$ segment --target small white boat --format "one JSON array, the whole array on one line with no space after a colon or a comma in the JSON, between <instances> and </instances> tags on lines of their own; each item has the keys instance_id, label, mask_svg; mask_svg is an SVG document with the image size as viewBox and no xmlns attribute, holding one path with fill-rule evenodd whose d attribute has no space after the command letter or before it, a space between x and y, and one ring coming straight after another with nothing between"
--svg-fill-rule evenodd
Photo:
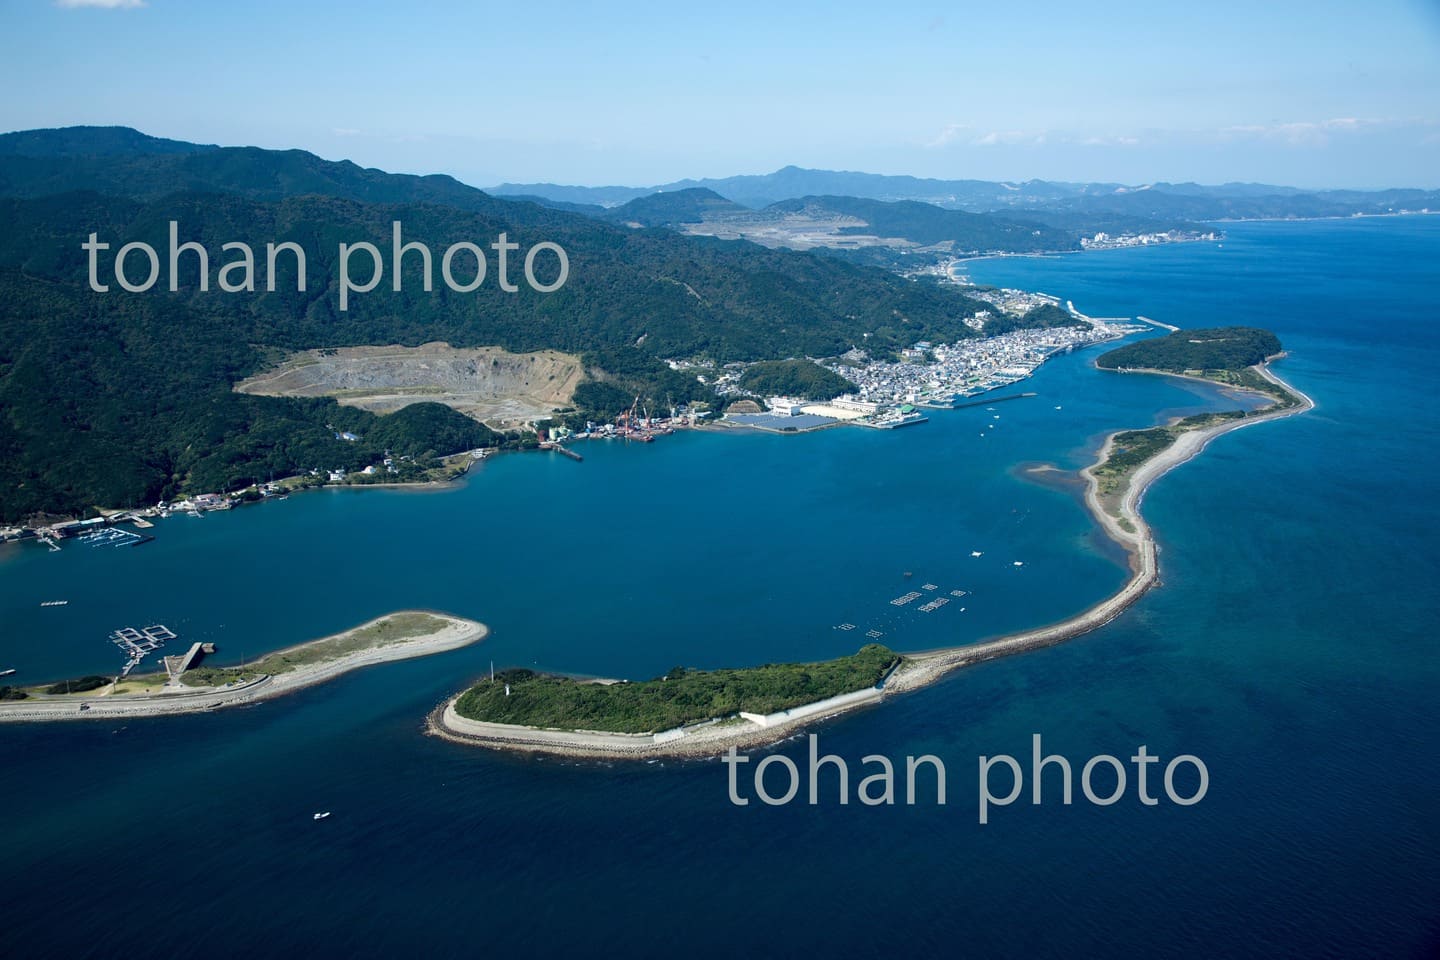
<instances>
[{"instance_id":1,"label":"small white boat","mask_svg":"<svg viewBox=\"0 0 1440 960\"><path fill-rule=\"evenodd\" d=\"M1023 566L1023 562L1019 561L1015 561L1012 565L1017 568Z\"/></svg>"},{"instance_id":2,"label":"small white boat","mask_svg":"<svg viewBox=\"0 0 1440 960\"><path fill-rule=\"evenodd\" d=\"M1062 406L1058 405L1053 408L1057 411L1058 411L1062 410Z\"/></svg>"},{"instance_id":3,"label":"small white boat","mask_svg":"<svg viewBox=\"0 0 1440 960\"><path fill-rule=\"evenodd\" d=\"M976 558L983 556L983 552L979 551L972 551L970 555L971 557Z\"/></svg>"},{"instance_id":4,"label":"small white boat","mask_svg":"<svg viewBox=\"0 0 1440 960\"><path fill-rule=\"evenodd\" d=\"M7 668L9 669L0 670L0 677L4 677L13 675L17 672L16 668Z\"/></svg>"},{"instance_id":5,"label":"small white boat","mask_svg":"<svg viewBox=\"0 0 1440 960\"><path fill-rule=\"evenodd\" d=\"M313 820L317 821L322 820L331 816L331 811L324 811L322 812L316 812L313 816Z\"/></svg>"}]
</instances>

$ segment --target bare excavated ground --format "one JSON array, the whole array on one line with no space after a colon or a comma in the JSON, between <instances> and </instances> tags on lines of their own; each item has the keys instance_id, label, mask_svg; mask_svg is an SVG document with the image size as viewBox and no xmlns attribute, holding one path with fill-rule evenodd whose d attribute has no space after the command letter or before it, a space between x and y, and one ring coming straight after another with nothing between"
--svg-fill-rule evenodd
<instances>
[{"instance_id":1,"label":"bare excavated ground","mask_svg":"<svg viewBox=\"0 0 1440 960\"><path fill-rule=\"evenodd\" d=\"M237 392L271 396L304 397L329 396L340 402L381 414L390 413L414 402L440 402L495 427L510 427L549 416L554 410L569 406L584 369L578 357L551 350L516 355L497 347L459 348L436 342L415 347L371 346L312 350L290 355L277 367L236 384Z\"/></svg>"},{"instance_id":2,"label":"bare excavated ground","mask_svg":"<svg viewBox=\"0 0 1440 960\"><path fill-rule=\"evenodd\" d=\"M835 248L844 249L879 246L908 250L931 249L906 239L880 236L876 234L841 232L868 227L868 221L855 217L807 208L797 211L778 212L769 210L719 213L705 217L701 222L680 225L681 232L691 235L716 237L722 239L745 239L765 246L804 250L819 248ZM932 248L947 251L954 245L947 241Z\"/></svg>"}]
</instances>

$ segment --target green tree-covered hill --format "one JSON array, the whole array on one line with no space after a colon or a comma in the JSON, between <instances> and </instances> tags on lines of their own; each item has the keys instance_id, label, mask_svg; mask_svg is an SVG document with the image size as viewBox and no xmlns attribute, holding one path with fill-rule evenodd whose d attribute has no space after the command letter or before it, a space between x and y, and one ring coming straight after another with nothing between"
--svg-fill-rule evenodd
<instances>
[{"instance_id":1,"label":"green tree-covered hill","mask_svg":"<svg viewBox=\"0 0 1440 960\"><path fill-rule=\"evenodd\" d=\"M704 386L658 362L663 357L704 356L723 361L835 355L863 341L870 350L897 349L921 339L945 341L973 335L963 320L985 306L951 289L802 253L609 225L589 217L528 203L497 200L446 177L400 177L291 151L200 147L99 128L0 137L0 349L0 519L13 522L37 511L80 512L95 506L142 504L185 491L222 489L302 469L358 466L374 454L384 420L330 403L234 395L230 387L284 350L445 340L456 346L496 345L519 351L550 347L581 353L596 377L576 397L600 414L635 392L681 402L710 396ZM436 262L434 290L424 291L418 257L407 258L402 291L392 291L389 275L372 293L355 295L345 313L338 308L338 244L369 241L388 254L393 220L403 223L404 239L427 243ZM307 251L306 291L299 292L289 258L282 258L274 292L231 293L216 288L223 243L297 242ZM556 293L501 292L491 244L502 231L522 248L511 260L511 280L519 280L523 250L543 239L561 244L570 256L570 281ZM405 415L388 445L445 452L447 442L485 440L484 430L435 409ZM161 283L145 294L123 293L106 274L120 243L146 241L162 256ZM474 293L455 294L438 277L438 260L447 246L463 239L490 253L489 280ZM210 291L200 291L193 257L183 259L176 293L168 292L168 223L179 223L179 240L200 242L210 253ZM112 247L99 261L109 294L91 291L83 242L92 231ZM334 440L331 426L341 424L364 438L358 445Z\"/></svg>"},{"instance_id":2,"label":"green tree-covered hill","mask_svg":"<svg viewBox=\"0 0 1440 960\"><path fill-rule=\"evenodd\" d=\"M831 399L842 394L859 391L854 383L807 359L758 362L746 369L739 383L742 388L760 396L783 396L818 401Z\"/></svg>"},{"instance_id":3,"label":"green tree-covered hill","mask_svg":"<svg viewBox=\"0 0 1440 960\"><path fill-rule=\"evenodd\" d=\"M1222 370L1235 371L1263 362L1265 358L1281 352L1282 347L1278 338L1270 331L1252 327L1234 326L1176 331L1162 338L1147 339L1124 345L1101 355L1096 362L1098 366L1108 369L1131 368L1145 368L1177 372L1192 370Z\"/></svg>"}]
</instances>

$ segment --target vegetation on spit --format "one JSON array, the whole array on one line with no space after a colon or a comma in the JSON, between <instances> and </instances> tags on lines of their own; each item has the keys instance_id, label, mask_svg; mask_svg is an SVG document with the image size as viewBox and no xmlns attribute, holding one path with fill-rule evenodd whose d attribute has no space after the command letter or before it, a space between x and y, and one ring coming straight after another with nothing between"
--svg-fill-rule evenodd
<instances>
[{"instance_id":1,"label":"vegetation on spit","mask_svg":"<svg viewBox=\"0 0 1440 960\"><path fill-rule=\"evenodd\" d=\"M44 692L51 695L61 695L92 691L110 684L112 678L95 675L89 675L84 677L70 680L60 681L45 688Z\"/></svg>"},{"instance_id":2,"label":"vegetation on spit","mask_svg":"<svg viewBox=\"0 0 1440 960\"><path fill-rule=\"evenodd\" d=\"M384 617L373 623L330 637L275 651L236 667L202 665L186 670L180 681L188 687L208 688L285 673L302 666L329 663L349 655L436 633L451 623L445 618L422 612L403 612ZM53 696L86 693L110 686L114 677L91 675L50 684L25 687L0 685L0 700L21 700L40 694ZM161 687L167 680L165 673L131 674L106 694L134 694Z\"/></svg>"},{"instance_id":3,"label":"vegetation on spit","mask_svg":"<svg viewBox=\"0 0 1440 960\"><path fill-rule=\"evenodd\" d=\"M542 674L522 669L505 671L470 688L456 701L457 714L478 721L552 728L644 734L673 728L690 723L732 716L741 711L768 714L876 685L900 658L881 644L868 644L853 655L819 663L769 664L752 668L702 671L676 667L661 677L646 681L605 683Z\"/></svg>"},{"instance_id":4,"label":"vegetation on spit","mask_svg":"<svg viewBox=\"0 0 1440 960\"><path fill-rule=\"evenodd\" d=\"M1271 397L1272 403L1252 411L1237 410L1194 415L1165 426L1115 433L1108 458L1092 469L1100 497L1111 497L1125 490L1132 472L1175 442L1181 434L1227 421L1267 414L1299 405L1302 399L1283 386L1261 375L1256 366L1282 350L1280 340L1269 330L1244 327L1176 331L1165 337L1132 343L1103 354L1095 363L1105 369L1138 369L1187 374L1224 385L1250 390Z\"/></svg>"},{"instance_id":5,"label":"vegetation on spit","mask_svg":"<svg viewBox=\"0 0 1440 960\"><path fill-rule=\"evenodd\" d=\"M218 686L261 676L282 674L301 666L332 662L350 654L381 647L408 639L435 633L447 625L448 620L425 613L401 613L388 616L374 623L331 637L272 652L242 667L201 667L189 670L182 675L181 682L189 686L202 687Z\"/></svg>"},{"instance_id":6,"label":"vegetation on spit","mask_svg":"<svg viewBox=\"0 0 1440 960\"><path fill-rule=\"evenodd\" d=\"M1281 341L1270 331L1253 327L1233 326L1227 327L1176 331L1164 337L1137 341L1109 351L1099 357L1095 363L1103 369L1138 368L1180 373L1222 371L1236 372L1263 362L1269 357L1282 352Z\"/></svg>"}]
</instances>

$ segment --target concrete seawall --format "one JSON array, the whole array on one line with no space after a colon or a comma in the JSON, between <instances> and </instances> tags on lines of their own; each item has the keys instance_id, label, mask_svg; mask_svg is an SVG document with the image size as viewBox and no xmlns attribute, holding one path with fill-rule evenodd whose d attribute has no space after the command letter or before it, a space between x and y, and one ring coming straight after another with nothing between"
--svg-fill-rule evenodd
<instances>
[{"instance_id":1,"label":"concrete seawall","mask_svg":"<svg viewBox=\"0 0 1440 960\"><path fill-rule=\"evenodd\" d=\"M461 717L454 708L459 696L452 697L430 714L426 732L454 742L527 752L591 758L642 758L664 756L715 756L732 746L748 748L774 743L791 735L808 721L837 715L881 700L884 692L876 686L765 715L741 714L739 718L706 721L657 733L633 734L599 731L547 729L527 726L483 722Z\"/></svg>"},{"instance_id":2,"label":"concrete seawall","mask_svg":"<svg viewBox=\"0 0 1440 960\"><path fill-rule=\"evenodd\" d=\"M845 709L867 703L877 702L883 697L883 692L878 686L838 695L808 704L766 715L740 712L741 717L761 727L775 727L790 721L794 721Z\"/></svg>"}]
</instances>

